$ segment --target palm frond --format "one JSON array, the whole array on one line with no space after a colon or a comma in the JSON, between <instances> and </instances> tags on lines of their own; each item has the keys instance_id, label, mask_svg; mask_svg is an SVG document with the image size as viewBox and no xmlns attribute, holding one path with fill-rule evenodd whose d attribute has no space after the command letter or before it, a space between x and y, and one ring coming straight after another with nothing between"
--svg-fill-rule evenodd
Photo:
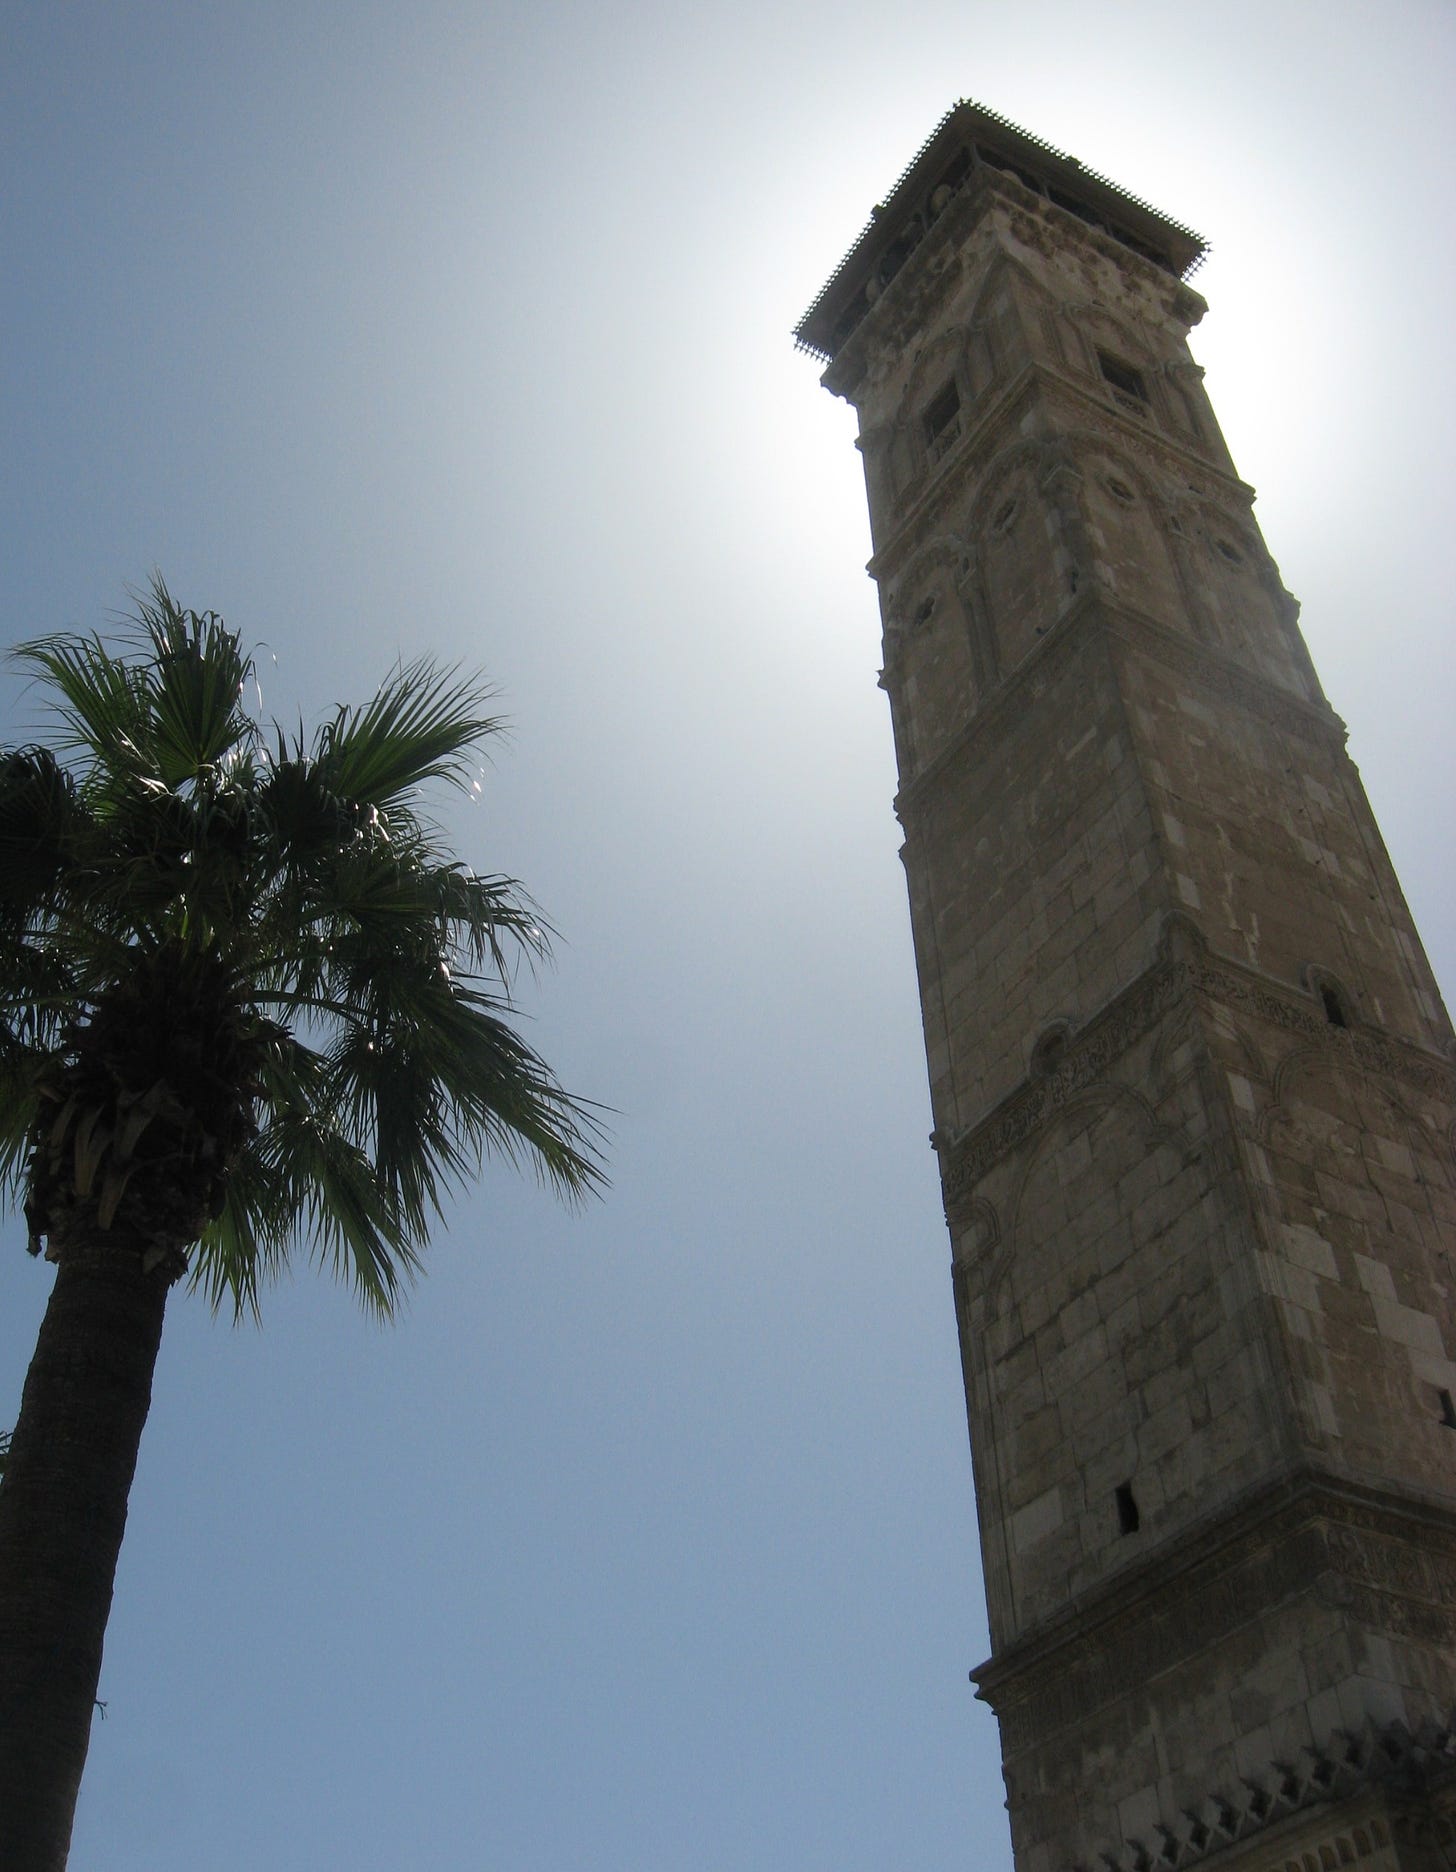
<instances>
[{"instance_id":1,"label":"palm frond","mask_svg":"<svg viewBox=\"0 0 1456 1872\"><path fill-rule=\"evenodd\" d=\"M509 982L513 960L522 955L533 963L548 960L554 932L541 911L515 879L502 876L482 877L462 866L453 864L436 866L431 874L439 918L450 926L455 943L467 970L475 974L488 965L502 982Z\"/></svg>"},{"instance_id":2,"label":"palm frond","mask_svg":"<svg viewBox=\"0 0 1456 1872\"><path fill-rule=\"evenodd\" d=\"M0 918L17 928L29 926L48 915L54 904L54 890L63 873L75 860L88 817L79 803L74 781L47 747L27 747L0 752Z\"/></svg>"},{"instance_id":3,"label":"palm frond","mask_svg":"<svg viewBox=\"0 0 1456 1872\"><path fill-rule=\"evenodd\" d=\"M316 759L330 791L369 806L385 807L433 779L468 786L468 752L502 731L501 719L484 712L493 690L476 677L421 659L399 666L370 701L361 707L340 707L320 735Z\"/></svg>"},{"instance_id":4,"label":"palm frond","mask_svg":"<svg viewBox=\"0 0 1456 1872\"><path fill-rule=\"evenodd\" d=\"M364 1305L384 1317L393 1311L401 1286L412 1278L419 1265L419 1249L391 1191L376 1175L367 1154L335 1128L313 1115L289 1115L269 1127L268 1142L277 1153L280 1170L295 1192L317 1258L338 1277L350 1280Z\"/></svg>"},{"instance_id":5,"label":"palm frond","mask_svg":"<svg viewBox=\"0 0 1456 1872\"><path fill-rule=\"evenodd\" d=\"M216 614L184 611L172 598L159 574L153 580L150 599L138 602L137 621L150 645L153 678L149 695L151 745L159 779L173 788L217 767L228 755L253 743L258 732L242 700L253 666L237 638Z\"/></svg>"},{"instance_id":6,"label":"palm frond","mask_svg":"<svg viewBox=\"0 0 1456 1872\"><path fill-rule=\"evenodd\" d=\"M20 644L10 653L13 661L31 669L56 696L51 706L61 725L60 747L83 755L82 781L107 785L155 777L151 748L151 673L143 666L111 652L101 637L70 634L45 637Z\"/></svg>"},{"instance_id":7,"label":"palm frond","mask_svg":"<svg viewBox=\"0 0 1456 1872\"><path fill-rule=\"evenodd\" d=\"M413 977L401 970L393 973L375 1011L376 1049L389 1067L399 1057L418 1075L429 1073L436 1114L433 1123L421 1123L419 1135L431 1158L406 1173L400 1166L410 1154L408 1112L397 1084L391 1084L383 1109L399 1112L388 1128L390 1174L397 1179L412 1176L432 1203L437 1203L438 1179L455 1175L463 1165L473 1174L484 1157L493 1154L513 1163L528 1160L559 1193L576 1198L602 1186L599 1150L603 1128L591 1109L564 1092L545 1063L511 1026L507 1004L465 981L421 973Z\"/></svg>"}]
</instances>

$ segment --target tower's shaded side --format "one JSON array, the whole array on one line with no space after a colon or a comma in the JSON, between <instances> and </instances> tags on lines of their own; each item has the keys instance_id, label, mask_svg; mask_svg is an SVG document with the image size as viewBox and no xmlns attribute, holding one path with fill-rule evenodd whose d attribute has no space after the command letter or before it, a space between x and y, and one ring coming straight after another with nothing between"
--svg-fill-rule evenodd
<instances>
[{"instance_id":1,"label":"tower's shaded side","mask_svg":"<svg viewBox=\"0 0 1456 1872\"><path fill-rule=\"evenodd\" d=\"M1185 281L1204 250L1199 238L989 113L961 104L939 126L798 329L859 415L900 783L898 798L959 1321L993 1650L975 1678L999 1717L1018 1872L1147 1867L1450 1867L1456 1685L1456 1197L1452 1029L1370 810L1186 344L1205 304Z\"/></svg>"}]
</instances>

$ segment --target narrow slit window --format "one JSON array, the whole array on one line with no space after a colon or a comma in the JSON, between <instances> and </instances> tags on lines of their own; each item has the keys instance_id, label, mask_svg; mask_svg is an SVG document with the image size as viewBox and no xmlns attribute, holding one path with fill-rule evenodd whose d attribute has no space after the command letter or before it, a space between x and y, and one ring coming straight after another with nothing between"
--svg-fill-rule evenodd
<instances>
[{"instance_id":1,"label":"narrow slit window","mask_svg":"<svg viewBox=\"0 0 1456 1872\"><path fill-rule=\"evenodd\" d=\"M1452 1393L1447 1389L1443 1388L1438 1391L1441 1410L1441 1421L1444 1426L1456 1430L1456 1404L1453 1400Z\"/></svg>"},{"instance_id":2,"label":"narrow slit window","mask_svg":"<svg viewBox=\"0 0 1456 1872\"><path fill-rule=\"evenodd\" d=\"M1130 1482L1117 1485L1115 1495L1120 1533L1125 1536L1137 1532L1140 1526L1140 1515Z\"/></svg>"},{"instance_id":3,"label":"narrow slit window","mask_svg":"<svg viewBox=\"0 0 1456 1872\"><path fill-rule=\"evenodd\" d=\"M1320 988L1320 997L1325 1017L1330 1025L1340 1028L1348 1028L1348 1021L1341 996L1335 988L1327 984L1322 984Z\"/></svg>"}]
</instances>

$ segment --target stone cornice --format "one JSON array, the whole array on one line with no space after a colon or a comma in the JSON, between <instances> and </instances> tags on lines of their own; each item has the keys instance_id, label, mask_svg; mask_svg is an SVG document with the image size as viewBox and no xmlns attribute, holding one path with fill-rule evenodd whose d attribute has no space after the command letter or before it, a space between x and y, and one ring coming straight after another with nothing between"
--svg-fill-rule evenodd
<instances>
[{"instance_id":1,"label":"stone cornice","mask_svg":"<svg viewBox=\"0 0 1456 1872\"><path fill-rule=\"evenodd\" d=\"M1060 246L1079 245L1109 262L1119 275L1163 297L1186 326L1197 322L1206 307L1184 278L1206 249L1200 238L1113 188L1112 194L1182 241L1186 264L1176 269L1129 243L1125 227L1120 234L1066 209L1001 166L975 166L956 187L946 207L926 226L919 215L907 211L902 192L916 165L912 164L795 329L798 345L825 360L821 383L833 393L849 396L886 340L885 329L933 255L963 244L977 221L996 205L1033 229L1030 244L1054 238ZM1064 169L1061 186L1081 191L1093 174L1077 162ZM1026 134L970 108L983 125L995 120L1020 139ZM867 304L865 289L872 278L881 284L877 299ZM887 279L881 261L892 258L893 270ZM904 257L895 262L889 250L899 247ZM931 145L925 145L916 161L922 161ZM854 321L844 330L846 314Z\"/></svg>"},{"instance_id":2,"label":"stone cornice","mask_svg":"<svg viewBox=\"0 0 1456 1872\"><path fill-rule=\"evenodd\" d=\"M1139 1567L1066 1607L1053 1621L971 1673L979 1695L994 1706L1000 1722L1009 1788L1026 1760L1076 1745L1069 1733L1122 1697L1138 1695L1158 1674L1212 1653L1256 1617L1267 1618L1274 1607L1312 1598L1377 1631L1418 1634L1435 1644L1447 1643L1456 1606L1456 1513L1447 1505L1308 1471L1292 1471L1178 1537L1174 1549L1157 1549ZM1379 1840L1380 1812L1417 1826L1441 1824L1431 1796L1448 1805L1456 1770L1455 1710L1413 1732L1401 1723L1375 1723L1326 1735L1294 1759L1271 1759L1236 1786L1209 1786L1195 1800L1151 1823L1150 1837L1120 1836L1094 1855L1107 1872L1149 1872L1154 1865L1181 1872L1212 1859L1266 1871L1262 1850L1288 1834L1294 1817L1307 1812L1316 1833L1362 1825ZM1253 1841L1257 1858L1235 1850ZM1084 1861L1058 1872L1088 1872Z\"/></svg>"},{"instance_id":3,"label":"stone cornice","mask_svg":"<svg viewBox=\"0 0 1456 1872\"><path fill-rule=\"evenodd\" d=\"M1307 996L1247 965L1215 954L1191 922L1180 913L1170 918L1156 961L1072 1038L1050 1073L1025 1080L978 1123L953 1140L937 1140L946 1215L953 1232L967 1214L980 1180L1000 1161L1041 1128L1075 1095L1105 1077L1114 1061L1187 994L1195 993L1275 1025L1306 1041L1326 1046L1367 1072L1403 1081L1424 1093L1456 1102L1456 1067L1413 1042L1369 1026L1333 1027Z\"/></svg>"},{"instance_id":4,"label":"stone cornice","mask_svg":"<svg viewBox=\"0 0 1456 1872\"><path fill-rule=\"evenodd\" d=\"M1326 703L1308 700L1249 671L1232 658L1115 599L1102 586L1094 585L1069 605L1034 648L925 767L903 783L893 804L902 824L927 802L946 775L979 739L994 747L1011 718L1025 713L1028 688L1035 696L1073 653L1073 640L1092 619L1106 624L1110 635L1152 657L1281 730L1312 743L1334 739L1344 746L1346 726ZM890 682L893 673L887 669L883 681Z\"/></svg>"},{"instance_id":5,"label":"stone cornice","mask_svg":"<svg viewBox=\"0 0 1456 1872\"><path fill-rule=\"evenodd\" d=\"M1035 366L1046 383L1079 406L1090 427L1110 443L1130 443L1134 452L1165 465L1186 489L1190 487L1189 475L1198 476L1206 485L1190 490L1209 498L1235 497L1244 508L1251 508L1257 497L1255 489L1230 466L1222 466L1189 441L1151 417L1143 421L1124 412L1101 394L1093 383L1046 363ZM1191 359L1177 362L1197 370Z\"/></svg>"},{"instance_id":6,"label":"stone cornice","mask_svg":"<svg viewBox=\"0 0 1456 1872\"><path fill-rule=\"evenodd\" d=\"M1028 656L1013 670L928 764L901 785L894 802L895 813L908 830L907 816L922 806L951 769L984 737L989 748L1011 717L1024 709L1028 690L1036 695L1075 653L1085 635L1078 627L1103 616L1105 595L1094 586L1072 601Z\"/></svg>"},{"instance_id":7,"label":"stone cornice","mask_svg":"<svg viewBox=\"0 0 1456 1872\"><path fill-rule=\"evenodd\" d=\"M1342 747L1348 735L1344 722L1325 701L1306 698L1246 668L1231 656L1169 627L1159 620L1108 597L1103 600L1116 637L1182 675L1191 677L1217 696L1235 703L1240 709L1306 741L1337 740Z\"/></svg>"},{"instance_id":8,"label":"stone cornice","mask_svg":"<svg viewBox=\"0 0 1456 1872\"><path fill-rule=\"evenodd\" d=\"M1253 1615L1301 1592L1317 1591L1344 1606L1363 1590L1392 1601L1408 1600L1444 1618L1447 1636L1456 1606L1456 1509L1444 1503L1297 1468L1250 1491L1243 1499L1204 1518L1115 1578L1070 1601L1046 1624L1008 1645L972 1672L978 1695L993 1706L1002 1722L1006 1755L1043 1741L1148 1682L1154 1673L1218 1644ZM1239 1575L1260 1568L1260 1589L1251 1595Z\"/></svg>"},{"instance_id":9,"label":"stone cornice","mask_svg":"<svg viewBox=\"0 0 1456 1872\"><path fill-rule=\"evenodd\" d=\"M928 266L938 257L943 267L948 256L960 257L997 198L990 171L974 171L957 191L949 205L828 360L819 380L823 387L853 403L855 389L869 372L874 352L892 352L897 348L890 327L902 316L913 286L925 289Z\"/></svg>"}]
</instances>

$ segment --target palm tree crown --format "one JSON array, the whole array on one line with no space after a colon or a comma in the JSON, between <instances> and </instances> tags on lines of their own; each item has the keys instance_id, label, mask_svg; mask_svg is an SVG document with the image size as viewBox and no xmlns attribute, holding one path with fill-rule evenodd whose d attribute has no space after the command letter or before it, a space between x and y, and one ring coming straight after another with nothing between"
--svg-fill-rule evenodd
<instances>
[{"instance_id":1,"label":"palm tree crown","mask_svg":"<svg viewBox=\"0 0 1456 1872\"><path fill-rule=\"evenodd\" d=\"M192 1277L213 1298L256 1309L259 1282L300 1235L353 1280L366 1303L388 1312L448 1187L467 1178L487 1150L528 1157L561 1192L580 1193L599 1181L595 1123L508 1024L510 962L546 953L541 918L511 879L478 876L448 856L417 800L423 782L469 783L472 750L498 729L480 682L420 661L399 667L364 707L340 707L312 741L264 730L248 709L252 662L216 615L182 611L159 580L138 611L133 641L116 649L98 637L52 637L15 653L54 691L71 772L41 745L0 756L0 1176L22 1192L33 1246L60 1258L69 1231L122 1226L162 1258L197 1247Z\"/></svg>"}]
</instances>

